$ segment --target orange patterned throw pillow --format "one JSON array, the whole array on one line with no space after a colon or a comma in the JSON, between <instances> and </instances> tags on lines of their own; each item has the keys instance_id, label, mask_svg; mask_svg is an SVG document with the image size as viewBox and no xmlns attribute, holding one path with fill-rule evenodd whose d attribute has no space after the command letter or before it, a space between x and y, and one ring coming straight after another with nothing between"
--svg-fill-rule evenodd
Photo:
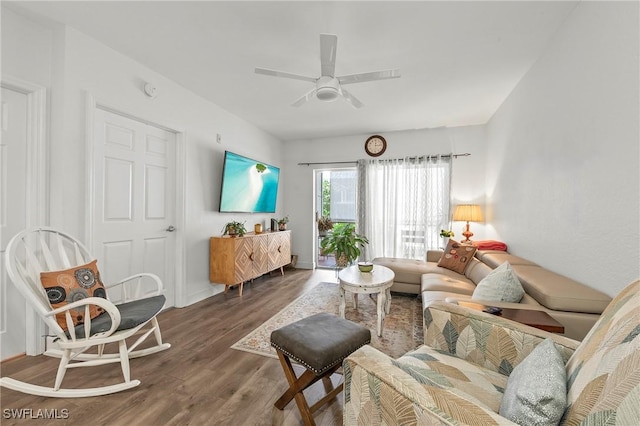
<instances>
[{"instance_id":1,"label":"orange patterned throw pillow","mask_svg":"<svg viewBox=\"0 0 640 426\"><path fill-rule=\"evenodd\" d=\"M445 250L438 263L438 266L446 268L459 273L463 274L474 255L477 249L477 247L470 245L462 244L454 240L450 239Z\"/></svg>"},{"instance_id":2,"label":"orange patterned throw pillow","mask_svg":"<svg viewBox=\"0 0 640 426\"><path fill-rule=\"evenodd\" d=\"M97 297L106 298L106 292L103 284L100 279L100 275L97 266L97 259L90 263L65 270L46 272L41 272L41 282L45 290L51 305L54 309L61 307L65 305L88 297ZM70 311L75 326L84 323L85 307L83 306ZM90 317L93 319L105 311L102 308L94 305L90 305ZM63 330L68 330L64 313L56 314L56 320Z\"/></svg>"}]
</instances>

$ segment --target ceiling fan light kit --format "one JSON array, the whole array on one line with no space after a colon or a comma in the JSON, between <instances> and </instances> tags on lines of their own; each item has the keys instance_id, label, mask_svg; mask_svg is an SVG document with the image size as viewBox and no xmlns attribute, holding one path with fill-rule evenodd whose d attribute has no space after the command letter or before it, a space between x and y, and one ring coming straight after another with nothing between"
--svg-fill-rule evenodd
<instances>
[{"instance_id":1,"label":"ceiling fan light kit","mask_svg":"<svg viewBox=\"0 0 640 426\"><path fill-rule=\"evenodd\" d=\"M335 77L335 66L337 43L337 35L321 34L320 39L321 65L321 76L317 78L286 72L273 70L262 68L255 68L255 73L265 75L314 82L316 87L311 90L295 101L292 105L297 107L307 102L314 97L322 101L329 102L335 101L338 97L342 96L347 102L355 108L359 108L363 106L362 102L341 87L341 85L401 77L398 69L371 72Z\"/></svg>"},{"instance_id":2,"label":"ceiling fan light kit","mask_svg":"<svg viewBox=\"0 0 640 426\"><path fill-rule=\"evenodd\" d=\"M316 97L320 100L324 101L329 102L335 101L340 95L339 85L339 81L335 78L323 76L318 79L316 85Z\"/></svg>"}]
</instances>

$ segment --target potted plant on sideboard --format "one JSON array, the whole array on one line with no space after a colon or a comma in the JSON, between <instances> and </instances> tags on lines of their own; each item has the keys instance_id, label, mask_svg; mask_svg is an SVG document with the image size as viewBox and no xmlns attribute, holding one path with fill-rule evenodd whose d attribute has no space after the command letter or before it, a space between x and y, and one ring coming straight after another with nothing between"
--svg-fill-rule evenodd
<instances>
[{"instance_id":1,"label":"potted plant on sideboard","mask_svg":"<svg viewBox=\"0 0 640 426\"><path fill-rule=\"evenodd\" d=\"M289 220L288 216L286 216L281 219L278 220L279 230L282 231L286 230L286 224L287 224Z\"/></svg>"},{"instance_id":2,"label":"potted plant on sideboard","mask_svg":"<svg viewBox=\"0 0 640 426\"><path fill-rule=\"evenodd\" d=\"M360 249L370 242L366 237L355 232L355 225L351 223L339 223L334 225L331 231L325 236L321 242L321 248L324 253L334 253L336 260L337 267L345 267L358 258L360 254Z\"/></svg>"},{"instance_id":3,"label":"potted plant on sideboard","mask_svg":"<svg viewBox=\"0 0 640 426\"><path fill-rule=\"evenodd\" d=\"M228 235L233 238L237 236L242 237L247 232L243 222L232 221L225 224L223 231L223 236Z\"/></svg>"}]
</instances>

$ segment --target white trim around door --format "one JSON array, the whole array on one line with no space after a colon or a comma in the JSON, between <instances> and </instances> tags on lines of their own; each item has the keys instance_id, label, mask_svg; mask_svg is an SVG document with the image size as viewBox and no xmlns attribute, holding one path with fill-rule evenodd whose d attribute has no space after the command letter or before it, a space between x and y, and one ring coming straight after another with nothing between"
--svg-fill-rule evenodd
<instances>
[{"instance_id":1,"label":"white trim around door","mask_svg":"<svg viewBox=\"0 0 640 426\"><path fill-rule=\"evenodd\" d=\"M27 227L46 225L49 223L49 210L48 206L49 190L47 183L49 150L47 139L47 88L7 75L1 75L1 87L25 94L27 98L27 136L26 159L27 167L25 171L27 179L27 208L25 220ZM45 325L28 304L26 310L26 355L37 355L44 352L45 343L42 337L45 333Z\"/></svg>"}]
</instances>

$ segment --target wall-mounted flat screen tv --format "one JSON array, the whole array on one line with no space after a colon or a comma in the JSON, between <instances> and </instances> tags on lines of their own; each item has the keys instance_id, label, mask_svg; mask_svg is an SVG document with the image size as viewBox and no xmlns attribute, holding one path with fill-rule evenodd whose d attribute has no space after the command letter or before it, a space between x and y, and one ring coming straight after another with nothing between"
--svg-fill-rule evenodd
<instances>
[{"instance_id":1,"label":"wall-mounted flat screen tv","mask_svg":"<svg viewBox=\"0 0 640 426\"><path fill-rule=\"evenodd\" d=\"M219 212L228 212L275 213L280 169L270 165L227 151L225 152Z\"/></svg>"}]
</instances>

